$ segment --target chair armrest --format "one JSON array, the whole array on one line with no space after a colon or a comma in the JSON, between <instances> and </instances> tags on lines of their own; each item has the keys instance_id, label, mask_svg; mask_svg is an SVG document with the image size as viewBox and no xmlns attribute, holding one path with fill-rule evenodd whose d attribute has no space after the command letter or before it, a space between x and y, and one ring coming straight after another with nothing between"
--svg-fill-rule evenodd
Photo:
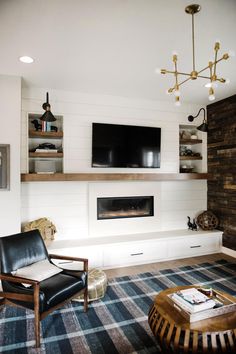
<instances>
[{"instance_id":1,"label":"chair armrest","mask_svg":"<svg viewBox=\"0 0 236 354\"><path fill-rule=\"evenodd\" d=\"M0 297L5 297L3 298L18 300L29 301L34 302L34 299L39 297L39 286L40 282L36 280L33 280L22 277L15 276L10 274L0 274L0 280L2 281L6 281L16 283L24 283L29 284L33 286L33 295L29 294L30 289L24 288L26 289L21 288L21 292L23 291L24 293L18 293L10 292L0 291Z\"/></svg>"},{"instance_id":2,"label":"chair armrest","mask_svg":"<svg viewBox=\"0 0 236 354\"><path fill-rule=\"evenodd\" d=\"M20 277L9 274L5 275L6 274L0 274L0 280L12 282L17 283L24 283L32 285L36 285L40 283L39 281L25 278L24 277Z\"/></svg>"},{"instance_id":3,"label":"chair armrest","mask_svg":"<svg viewBox=\"0 0 236 354\"><path fill-rule=\"evenodd\" d=\"M53 254L49 254L49 258L52 259L71 260L69 261L73 261L80 262L84 263L83 270L87 272L88 272L88 259L84 258L75 257L69 256L57 255Z\"/></svg>"}]
</instances>

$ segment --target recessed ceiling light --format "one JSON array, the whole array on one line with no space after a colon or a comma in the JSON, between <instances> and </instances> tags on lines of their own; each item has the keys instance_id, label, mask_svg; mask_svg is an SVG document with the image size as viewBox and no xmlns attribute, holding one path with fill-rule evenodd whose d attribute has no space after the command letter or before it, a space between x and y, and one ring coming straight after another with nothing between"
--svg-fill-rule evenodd
<instances>
[{"instance_id":1,"label":"recessed ceiling light","mask_svg":"<svg viewBox=\"0 0 236 354\"><path fill-rule=\"evenodd\" d=\"M18 58L20 59L19 60L24 63L33 63L34 61L35 60L31 57L27 56L22 56Z\"/></svg>"}]
</instances>

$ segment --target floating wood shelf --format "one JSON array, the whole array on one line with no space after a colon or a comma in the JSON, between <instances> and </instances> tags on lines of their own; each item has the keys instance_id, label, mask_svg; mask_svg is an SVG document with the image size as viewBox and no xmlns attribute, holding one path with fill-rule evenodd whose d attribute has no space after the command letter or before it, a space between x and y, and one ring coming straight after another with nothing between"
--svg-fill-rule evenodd
<instances>
[{"instance_id":1,"label":"floating wood shelf","mask_svg":"<svg viewBox=\"0 0 236 354\"><path fill-rule=\"evenodd\" d=\"M202 160L202 156L180 156L180 160Z\"/></svg>"},{"instance_id":2,"label":"floating wood shelf","mask_svg":"<svg viewBox=\"0 0 236 354\"><path fill-rule=\"evenodd\" d=\"M29 157L38 158L36 157L43 158L61 158L63 157L63 153L61 152L55 153L57 152L44 152L46 153L40 152L29 152Z\"/></svg>"},{"instance_id":3,"label":"floating wood shelf","mask_svg":"<svg viewBox=\"0 0 236 354\"><path fill-rule=\"evenodd\" d=\"M202 140L200 139L180 139L180 144L185 145L191 145L198 144L202 143Z\"/></svg>"},{"instance_id":4,"label":"floating wood shelf","mask_svg":"<svg viewBox=\"0 0 236 354\"><path fill-rule=\"evenodd\" d=\"M141 173L65 173L45 174L41 174L32 173L28 174L21 174L21 182L28 182L55 181L117 181L175 181L199 179L208 179L210 174L204 173L145 173L147 174Z\"/></svg>"},{"instance_id":5,"label":"floating wood shelf","mask_svg":"<svg viewBox=\"0 0 236 354\"><path fill-rule=\"evenodd\" d=\"M63 136L63 131L54 132L56 131L45 132L33 130L29 130L29 138L55 138L53 139L62 138Z\"/></svg>"}]
</instances>

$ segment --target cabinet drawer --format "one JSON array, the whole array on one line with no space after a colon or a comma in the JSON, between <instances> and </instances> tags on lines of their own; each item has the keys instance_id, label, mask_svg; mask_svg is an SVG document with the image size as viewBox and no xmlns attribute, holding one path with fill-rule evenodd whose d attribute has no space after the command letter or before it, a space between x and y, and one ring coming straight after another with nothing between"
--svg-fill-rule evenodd
<instances>
[{"instance_id":1,"label":"cabinet drawer","mask_svg":"<svg viewBox=\"0 0 236 354\"><path fill-rule=\"evenodd\" d=\"M218 235L217 236L201 237L192 237L189 239L170 240L168 244L168 257L170 258L186 256L192 256L200 254L205 254L209 253L216 252L219 250L220 246L220 239Z\"/></svg>"},{"instance_id":2,"label":"cabinet drawer","mask_svg":"<svg viewBox=\"0 0 236 354\"><path fill-rule=\"evenodd\" d=\"M167 246L165 241L157 242L151 242L147 241L146 243L137 243L118 245L108 246L104 251L104 266L106 267L121 266L125 266L129 264L135 264L144 262L153 261L161 259L166 258L167 254Z\"/></svg>"}]
</instances>

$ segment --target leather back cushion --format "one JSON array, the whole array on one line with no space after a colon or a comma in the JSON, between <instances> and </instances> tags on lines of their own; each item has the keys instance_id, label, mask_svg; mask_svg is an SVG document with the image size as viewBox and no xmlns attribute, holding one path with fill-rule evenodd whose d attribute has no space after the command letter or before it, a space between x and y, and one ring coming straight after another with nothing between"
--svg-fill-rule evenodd
<instances>
[{"instance_id":1,"label":"leather back cushion","mask_svg":"<svg viewBox=\"0 0 236 354\"><path fill-rule=\"evenodd\" d=\"M40 261L44 259L48 259L48 254L46 248L39 231L37 230L31 230L33 231L26 232L4 237L0 237L0 249L1 271L3 273L9 273L18 269L29 265L36 262Z\"/></svg>"}]
</instances>

